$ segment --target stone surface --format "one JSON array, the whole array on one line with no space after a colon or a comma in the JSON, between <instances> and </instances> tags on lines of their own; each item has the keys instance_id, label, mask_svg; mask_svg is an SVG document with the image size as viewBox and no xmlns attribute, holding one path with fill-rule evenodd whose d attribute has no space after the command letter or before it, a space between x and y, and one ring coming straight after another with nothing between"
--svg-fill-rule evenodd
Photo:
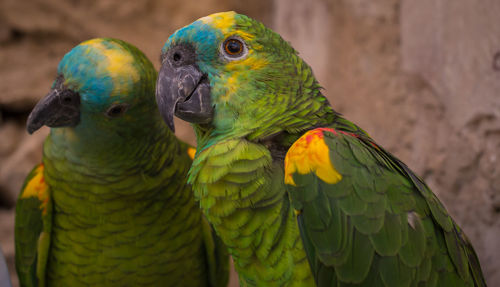
<instances>
[{"instance_id":1,"label":"stone surface","mask_svg":"<svg viewBox=\"0 0 500 287\"><path fill-rule=\"evenodd\" d=\"M498 64L500 45L500 17L500 2L492 0L475 3L464 1L445 0L435 1L426 0L417 2L406 0L401 5L402 67L404 71L421 77L432 87L435 100L443 106L440 123L436 130L437 144L443 147L441 153L443 161L439 169L439 181L436 181L442 200L446 202L449 209L467 233L474 245L482 263L483 270L490 286L500 286L500 274L498 270L500 265L498 237L500 233L500 211L499 207L500 189L500 165L499 161L500 151L500 70ZM433 154L426 154L429 159Z\"/></svg>"},{"instance_id":2,"label":"stone surface","mask_svg":"<svg viewBox=\"0 0 500 287\"><path fill-rule=\"evenodd\" d=\"M24 132L19 138L17 147L6 159L2 160L2 164L0 167L0 191L3 191L4 200L6 204L14 203L25 179L29 172L33 169L35 165L40 163L42 158L42 144L49 131L48 127L44 127L31 136Z\"/></svg>"},{"instance_id":3,"label":"stone surface","mask_svg":"<svg viewBox=\"0 0 500 287\"><path fill-rule=\"evenodd\" d=\"M29 137L24 130L24 121L35 102L47 93L54 77L58 62L71 47L88 38L103 36L119 38L130 42L142 49L158 68L159 49L174 30L212 12L235 10L263 21L275 29L294 46L312 67L334 108L369 132L377 142L403 160L416 172L423 177L471 239L481 260L489 286L500 286L500 246L498 238L500 234L500 63L500 1L490 0L474 3L464 0L379 0L303 0L244 1L238 0L174 1L152 0L139 1L101 0L82 1L46 0L2 0L0 4L0 125L0 201L7 205L12 204L25 176L41 156L41 146L46 130ZM11 267L13 263L13 209L0 212L0 242ZM193 133L186 123L176 120L178 137L194 144ZM237 286L237 279L233 276L230 286Z\"/></svg>"},{"instance_id":4,"label":"stone surface","mask_svg":"<svg viewBox=\"0 0 500 287\"><path fill-rule=\"evenodd\" d=\"M9 266L10 277L13 286L19 286L18 279L14 267L14 259L15 251L13 243L14 239L14 210L8 210L0 209L0 242L0 246L7 262L8 268Z\"/></svg>"},{"instance_id":5,"label":"stone surface","mask_svg":"<svg viewBox=\"0 0 500 287\"><path fill-rule=\"evenodd\" d=\"M11 185L19 183L19 180L12 180L6 175L2 180L2 169L10 169L3 172L11 173L14 169L14 167L7 163L12 154L18 150L18 145L22 140L24 134L22 129L24 125L10 121L6 121L0 125L0 161L2 164L0 167L0 206L8 207L12 206L15 202L16 195L17 193Z\"/></svg>"}]
</instances>

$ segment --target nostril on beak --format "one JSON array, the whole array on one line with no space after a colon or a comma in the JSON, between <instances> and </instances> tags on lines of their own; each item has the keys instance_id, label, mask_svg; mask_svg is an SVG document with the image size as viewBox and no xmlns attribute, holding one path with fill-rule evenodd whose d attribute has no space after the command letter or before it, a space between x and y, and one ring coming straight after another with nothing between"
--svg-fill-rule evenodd
<instances>
[{"instance_id":1,"label":"nostril on beak","mask_svg":"<svg viewBox=\"0 0 500 287\"><path fill-rule=\"evenodd\" d=\"M182 56L179 52L175 52L173 55L173 58L174 62L178 62L182 60Z\"/></svg>"}]
</instances>

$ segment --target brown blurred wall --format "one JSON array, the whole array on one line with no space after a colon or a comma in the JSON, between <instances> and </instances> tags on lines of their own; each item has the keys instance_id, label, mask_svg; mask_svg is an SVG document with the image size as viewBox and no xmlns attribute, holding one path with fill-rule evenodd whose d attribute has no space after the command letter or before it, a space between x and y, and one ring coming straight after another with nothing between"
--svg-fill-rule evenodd
<instances>
[{"instance_id":1,"label":"brown blurred wall","mask_svg":"<svg viewBox=\"0 0 500 287\"><path fill-rule=\"evenodd\" d=\"M30 136L23 130L26 116L38 99L47 92L55 74L57 64L64 54L81 41L98 36L114 37L128 41L143 50L158 68L159 50L168 36L177 28L185 25L202 16L218 11L235 10L258 19L276 30L295 47L312 67L335 109L360 125L372 135L376 141L399 157L426 180L470 238L478 252L489 286L500 286L500 115L500 2L493 0L476 1L458 0L379 0L302 0L246 1L228 0L186 1L60 0L1 0L0 5L0 201L4 207L11 207L25 176L41 156L41 146L47 128ZM0 243L11 265L13 261L13 209L0 211ZM179 122L178 136L194 144L192 133L187 124Z\"/></svg>"}]
</instances>

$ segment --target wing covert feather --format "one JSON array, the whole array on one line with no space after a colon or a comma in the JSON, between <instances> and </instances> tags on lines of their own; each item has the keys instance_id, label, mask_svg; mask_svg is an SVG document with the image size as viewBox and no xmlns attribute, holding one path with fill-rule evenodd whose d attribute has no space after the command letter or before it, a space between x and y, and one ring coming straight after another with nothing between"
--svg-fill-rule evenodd
<instances>
[{"instance_id":1,"label":"wing covert feather","mask_svg":"<svg viewBox=\"0 0 500 287\"><path fill-rule=\"evenodd\" d=\"M460 228L454 223L444 207L421 179L399 160L378 146L365 133L356 134L330 128L318 128L307 132L292 145L285 158L285 181L292 205L297 210L299 227L311 268L319 286L331 286L338 283L359 286L371 283L382 286L416 286L420 284L434 286L486 286L475 252Z\"/></svg>"},{"instance_id":2,"label":"wing covert feather","mask_svg":"<svg viewBox=\"0 0 500 287\"><path fill-rule=\"evenodd\" d=\"M26 179L18 199L16 207L15 232L15 258L16 268L21 286L45 286L45 270L50 243L51 214L52 208L50 197L50 190L44 179L43 170L43 163L33 169Z\"/></svg>"}]
</instances>

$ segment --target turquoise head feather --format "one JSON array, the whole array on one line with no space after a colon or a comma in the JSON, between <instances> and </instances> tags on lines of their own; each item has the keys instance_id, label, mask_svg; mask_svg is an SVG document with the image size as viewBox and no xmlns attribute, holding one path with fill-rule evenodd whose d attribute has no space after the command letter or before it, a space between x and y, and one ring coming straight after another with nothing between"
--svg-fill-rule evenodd
<instances>
[{"instance_id":1,"label":"turquoise head feather","mask_svg":"<svg viewBox=\"0 0 500 287\"><path fill-rule=\"evenodd\" d=\"M156 95L160 110L167 124L173 129L172 119L174 115L193 123L199 138L211 138L216 140L245 137L252 140L261 140L285 132L295 132L306 129L313 124L336 115L321 92L321 88L314 77L311 68L299 57L297 52L279 35L259 22L248 17L234 12L224 12L210 15L180 29L170 36L162 50L162 65L158 79Z\"/></svg>"},{"instance_id":2,"label":"turquoise head feather","mask_svg":"<svg viewBox=\"0 0 500 287\"><path fill-rule=\"evenodd\" d=\"M105 142L118 133L122 137L138 137L146 132L145 126L151 126L156 124L159 116L154 99L155 80L157 74L153 66L143 53L133 46L120 40L105 38L98 38L83 42L66 54L59 64L56 78L48 95L39 102L28 119L28 131L33 132L44 125L54 128L52 134L69 133L86 142L93 140Z\"/></svg>"}]
</instances>

